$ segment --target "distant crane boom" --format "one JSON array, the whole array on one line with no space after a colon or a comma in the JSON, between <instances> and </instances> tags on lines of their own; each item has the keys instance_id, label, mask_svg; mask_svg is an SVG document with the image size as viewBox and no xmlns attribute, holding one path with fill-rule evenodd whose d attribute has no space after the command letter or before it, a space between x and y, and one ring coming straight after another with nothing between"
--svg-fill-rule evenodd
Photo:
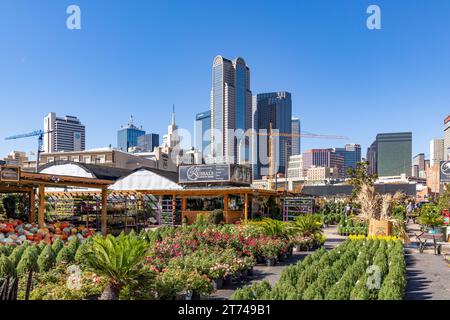
<instances>
[{"instance_id":1,"label":"distant crane boom","mask_svg":"<svg viewBox=\"0 0 450 320\"><path fill-rule=\"evenodd\" d=\"M37 130L29 133L23 134L22 134L6 137L5 140L12 140L25 138L32 137L38 137L38 146L36 164L36 172L38 172L39 168L39 162L41 151L42 153L43 139L44 135L52 132L54 131L49 131Z\"/></svg>"}]
</instances>

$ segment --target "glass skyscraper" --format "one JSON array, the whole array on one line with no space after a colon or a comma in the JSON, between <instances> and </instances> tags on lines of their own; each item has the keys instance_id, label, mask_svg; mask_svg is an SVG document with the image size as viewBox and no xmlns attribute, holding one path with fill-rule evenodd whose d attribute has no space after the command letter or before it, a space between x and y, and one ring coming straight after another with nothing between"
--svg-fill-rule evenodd
<instances>
[{"instance_id":1,"label":"glass skyscraper","mask_svg":"<svg viewBox=\"0 0 450 320\"><path fill-rule=\"evenodd\" d=\"M132 119L131 119L127 126L119 130L117 136L117 148L122 151L127 152L130 147L133 147L138 146L138 137L145 135L146 132L143 130L138 128L132 123Z\"/></svg>"},{"instance_id":2,"label":"glass skyscraper","mask_svg":"<svg viewBox=\"0 0 450 320\"><path fill-rule=\"evenodd\" d=\"M334 150L336 154L341 154L344 158L344 171L345 175L347 175L347 171L350 167L351 168L355 169L357 165L358 162L361 162L361 146L358 144L346 144L344 148L335 148Z\"/></svg>"},{"instance_id":3,"label":"glass skyscraper","mask_svg":"<svg viewBox=\"0 0 450 320\"><path fill-rule=\"evenodd\" d=\"M402 174L411 175L412 161L412 132L404 132L402 133L386 133L378 134L376 138L376 154L377 172L379 177L388 176L399 176Z\"/></svg>"},{"instance_id":4,"label":"glass skyscraper","mask_svg":"<svg viewBox=\"0 0 450 320\"><path fill-rule=\"evenodd\" d=\"M211 141L212 147L211 154L215 163L248 163L250 152L250 144L249 139L244 137L244 133L251 128L251 108L250 71L244 60L241 57L231 61L221 56L216 56L213 63L213 68L211 98Z\"/></svg>"},{"instance_id":5,"label":"glass skyscraper","mask_svg":"<svg viewBox=\"0 0 450 320\"><path fill-rule=\"evenodd\" d=\"M210 154L210 146L211 136L210 132L211 126L211 111L205 111L196 115L195 126L195 148L201 152L203 159Z\"/></svg>"},{"instance_id":6,"label":"glass skyscraper","mask_svg":"<svg viewBox=\"0 0 450 320\"><path fill-rule=\"evenodd\" d=\"M160 144L160 139L159 134L150 133L146 133L146 134L138 136L138 147L142 148L144 151L151 152L155 149L154 148L159 146Z\"/></svg>"},{"instance_id":7,"label":"glass skyscraper","mask_svg":"<svg viewBox=\"0 0 450 320\"><path fill-rule=\"evenodd\" d=\"M297 135L297 137L292 137L292 155L300 155L301 153L301 140L300 136L301 132L301 124L299 119L294 117L292 119L292 133L293 135Z\"/></svg>"},{"instance_id":8,"label":"glass skyscraper","mask_svg":"<svg viewBox=\"0 0 450 320\"><path fill-rule=\"evenodd\" d=\"M272 124L272 130L276 133L286 134L288 135L292 134L292 105L291 94L288 92L274 92L270 93L264 93L256 95L256 107L254 113L256 127L254 128L259 132L262 130L269 130L270 124ZM286 163L292 153L291 149L292 147L291 137L281 136L274 136L272 141L274 142L275 154L273 158L275 161L275 173L285 173ZM257 162L256 171L253 176L256 178L269 174L269 164L267 160L269 156L267 142L268 144L268 136L257 136ZM266 157L264 151L266 151Z\"/></svg>"}]
</instances>

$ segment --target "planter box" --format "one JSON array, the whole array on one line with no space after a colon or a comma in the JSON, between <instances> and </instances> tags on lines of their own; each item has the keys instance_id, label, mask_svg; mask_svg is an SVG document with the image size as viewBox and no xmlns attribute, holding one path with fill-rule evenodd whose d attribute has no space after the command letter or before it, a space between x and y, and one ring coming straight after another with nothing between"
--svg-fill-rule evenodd
<instances>
[{"instance_id":1,"label":"planter box","mask_svg":"<svg viewBox=\"0 0 450 320\"><path fill-rule=\"evenodd\" d=\"M392 226L393 226L391 221L385 220L379 220L371 219L369 222L369 226L368 235L371 236L379 236L377 235L386 236L392 236Z\"/></svg>"}]
</instances>

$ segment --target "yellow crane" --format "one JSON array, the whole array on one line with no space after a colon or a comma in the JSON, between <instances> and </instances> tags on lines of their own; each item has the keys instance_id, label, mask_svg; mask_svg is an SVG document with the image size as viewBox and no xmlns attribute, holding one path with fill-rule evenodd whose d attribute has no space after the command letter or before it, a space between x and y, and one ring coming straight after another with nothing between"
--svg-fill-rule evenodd
<instances>
[{"instance_id":1,"label":"yellow crane","mask_svg":"<svg viewBox=\"0 0 450 320\"><path fill-rule=\"evenodd\" d=\"M325 135L310 133L293 134L285 133L273 132L273 128L272 123L270 123L268 132L259 133L255 133L256 135L261 136L267 136L269 137L268 141L269 145L268 150L269 148L269 170L268 181L269 189L277 190L277 186L273 187L273 181L276 175L275 170L275 163L274 158L275 154L275 150L273 150L274 145L273 141L273 137L278 137L299 138L308 138L327 139L348 140L349 138L345 136ZM286 154L286 163L287 161L287 151Z\"/></svg>"}]
</instances>

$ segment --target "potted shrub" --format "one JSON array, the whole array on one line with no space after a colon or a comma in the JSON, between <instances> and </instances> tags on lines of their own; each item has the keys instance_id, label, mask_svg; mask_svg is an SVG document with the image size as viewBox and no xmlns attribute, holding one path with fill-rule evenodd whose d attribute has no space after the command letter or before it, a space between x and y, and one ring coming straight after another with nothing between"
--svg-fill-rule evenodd
<instances>
[{"instance_id":1,"label":"potted shrub","mask_svg":"<svg viewBox=\"0 0 450 320\"><path fill-rule=\"evenodd\" d=\"M418 219L419 223L427 228L428 228L428 232L433 234L438 233L442 233L445 237L445 232L442 231L440 227L444 226L444 219L440 213L439 212L437 207L435 206L428 205L423 207L422 212Z\"/></svg>"}]
</instances>

